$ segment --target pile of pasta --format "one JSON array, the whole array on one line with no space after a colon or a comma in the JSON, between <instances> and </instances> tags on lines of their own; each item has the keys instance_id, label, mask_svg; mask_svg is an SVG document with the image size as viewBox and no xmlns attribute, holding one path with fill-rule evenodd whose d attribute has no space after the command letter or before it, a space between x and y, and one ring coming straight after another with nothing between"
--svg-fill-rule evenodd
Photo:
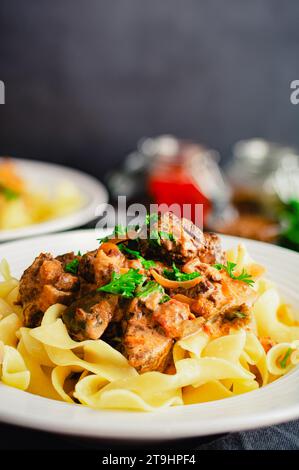
<instances>
[{"instance_id":1,"label":"pile of pasta","mask_svg":"<svg viewBox=\"0 0 299 470\"><path fill-rule=\"evenodd\" d=\"M0 283L0 376L3 383L37 395L70 403L78 403L97 409L119 409L148 411L176 405L185 405L221 399L258 389L285 374L299 362L299 324L296 319L296 314L280 297L275 286L265 279L257 279L254 287L257 292L257 300L253 306L251 327L243 330L231 330L230 334L211 340L205 333L200 332L180 340L173 347L173 358L176 372L172 374L149 372L140 375L128 362L124 356L102 340L74 341L69 335L61 317L64 305L54 305L48 309L43 318L41 326L31 329L22 326L22 308L15 305L18 293L18 281L11 276L8 264L3 260L0 267L4 281ZM227 253L228 260L236 262L239 269L245 268L249 270L253 263L244 246L239 246L237 250L232 250ZM262 344L262 338L267 338L272 342L269 351Z\"/></svg>"}]
</instances>

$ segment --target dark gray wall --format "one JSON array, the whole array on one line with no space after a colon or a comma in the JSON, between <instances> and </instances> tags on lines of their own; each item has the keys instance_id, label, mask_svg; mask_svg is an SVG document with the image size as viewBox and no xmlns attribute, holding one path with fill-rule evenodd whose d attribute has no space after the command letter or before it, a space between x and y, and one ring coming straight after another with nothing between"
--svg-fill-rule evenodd
<instances>
[{"instance_id":1,"label":"dark gray wall","mask_svg":"<svg viewBox=\"0 0 299 470\"><path fill-rule=\"evenodd\" d=\"M227 156L231 146L238 139L253 136L261 136L299 146L299 108L290 104L290 81L299 77L298 47L299 43L299 2L295 0L149 0L1 0L0 45L0 78L6 83L6 104L0 107L0 152L18 156L58 161L82 168L101 177L106 170L121 161L126 152L132 148L141 136L167 132L204 141Z\"/></svg>"}]
</instances>

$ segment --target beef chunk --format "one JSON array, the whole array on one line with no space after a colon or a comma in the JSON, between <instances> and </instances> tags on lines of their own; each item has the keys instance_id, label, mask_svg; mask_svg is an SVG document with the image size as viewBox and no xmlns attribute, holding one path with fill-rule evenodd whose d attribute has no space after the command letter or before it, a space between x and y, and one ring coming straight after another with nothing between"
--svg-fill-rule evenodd
<instances>
[{"instance_id":1,"label":"beef chunk","mask_svg":"<svg viewBox=\"0 0 299 470\"><path fill-rule=\"evenodd\" d=\"M243 327L250 322L250 308L256 297L256 293L246 283L235 281L225 274L223 274L222 281L213 283L213 289L208 291L204 294L196 297L190 306L191 311L197 316L199 316L205 320L206 331L212 336L216 337L222 335L228 334L231 327Z\"/></svg>"},{"instance_id":2,"label":"beef chunk","mask_svg":"<svg viewBox=\"0 0 299 470\"><path fill-rule=\"evenodd\" d=\"M128 359L130 364L134 367L141 373L152 371L159 371L163 372L167 365L172 347L173 342L171 338L166 337L164 333L154 321L149 314L142 311L138 303L133 300L132 303L135 308L130 308L129 317L124 324L124 330L123 343L124 353Z\"/></svg>"},{"instance_id":3,"label":"beef chunk","mask_svg":"<svg viewBox=\"0 0 299 470\"><path fill-rule=\"evenodd\" d=\"M145 257L153 257L157 259L166 259L171 262L174 261L180 263L184 263L193 258L198 258L202 261L208 263L216 263L222 260L222 252L220 238L215 234L205 234L195 225L190 221L184 218L180 219L176 217L173 213L170 212L160 215L156 223L147 228L146 239L142 236L139 242L140 249ZM158 233L160 234L159 240L155 241L152 236Z\"/></svg>"},{"instance_id":4,"label":"beef chunk","mask_svg":"<svg viewBox=\"0 0 299 470\"><path fill-rule=\"evenodd\" d=\"M216 233L204 232L204 247L198 251L198 256L200 261L204 263L211 264L222 263L224 260L224 254L222 249L220 237Z\"/></svg>"},{"instance_id":5,"label":"beef chunk","mask_svg":"<svg viewBox=\"0 0 299 470\"><path fill-rule=\"evenodd\" d=\"M75 298L79 288L79 284L77 276L64 271L65 264L63 258L55 259L49 254L40 254L34 261L32 265L24 271L20 281L19 294L18 302L23 306L24 324L28 327L34 327L39 325L45 311L53 304L58 303L69 305ZM68 259L74 259L74 254L68 254Z\"/></svg>"},{"instance_id":6,"label":"beef chunk","mask_svg":"<svg viewBox=\"0 0 299 470\"><path fill-rule=\"evenodd\" d=\"M88 339L99 339L105 331L113 317L118 305L118 296L117 296L95 291L89 293L72 303L64 312L62 317L70 334L75 340L82 341Z\"/></svg>"},{"instance_id":7,"label":"beef chunk","mask_svg":"<svg viewBox=\"0 0 299 470\"><path fill-rule=\"evenodd\" d=\"M162 304L154 311L152 319L157 322L162 328L166 336L171 338L178 339L184 335L184 325L187 320L191 317L190 309L188 305L178 301L174 299L169 300L169 301Z\"/></svg>"},{"instance_id":8,"label":"beef chunk","mask_svg":"<svg viewBox=\"0 0 299 470\"><path fill-rule=\"evenodd\" d=\"M117 246L111 243L106 243L98 249L84 254L80 260L78 272L81 284L81 294L83 295L109 282L114 271L118 272L125 262L125 257L117 247Z\"/></svg>"}]
</instances>

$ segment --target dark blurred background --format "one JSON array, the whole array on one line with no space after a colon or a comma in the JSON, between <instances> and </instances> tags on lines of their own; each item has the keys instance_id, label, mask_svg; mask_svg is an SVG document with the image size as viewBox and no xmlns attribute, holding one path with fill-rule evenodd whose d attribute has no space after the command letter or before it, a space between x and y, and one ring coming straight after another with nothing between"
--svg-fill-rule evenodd
<instances>
[{"instance_id":1,"label":"dark blurred background","mask_svg":"<svg viewBox=\"0 0 299 470\"><path fill-rule=\"evenodd\" d=\"M107 170L118 165L128 151L133 150L139 137L169 133L203 142L219 150L224 160L229 157L232 144L240 139L258 136L290 145L299 145L299 108L290 104L290 82L298 77L299 3L295 0L283 3L279 0L162 0L143 1L139 0L25 0L1 0L0 43L0 78L6 84L6 104L0 107L0 154L64 163L84 170L102 179Z\"/></svg>"}]
</instances>

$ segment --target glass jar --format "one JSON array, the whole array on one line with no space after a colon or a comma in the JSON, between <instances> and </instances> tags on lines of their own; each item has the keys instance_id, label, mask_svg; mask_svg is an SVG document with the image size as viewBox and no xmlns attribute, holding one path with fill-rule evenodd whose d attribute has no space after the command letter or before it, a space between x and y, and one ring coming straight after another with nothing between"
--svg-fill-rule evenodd
<instances>
[{"instance_id":1,"label":"glass jar","mask_svg":"<svg viewBox=\"0 0 299 470\"><path fill-rule=\"evenodd\" d=\"M151 163L148 174L148 187L149 193L157 205L164 204L170 205L175 204L181 205L189 204L191 208L191 219L195 222L195 204L202 204L203 208L203 223L206 224L207 220L215 211L219 211L223 215L230 198L230 191L224 180L218 164L219 157L217 153L200 145L190 141L178 140L171 136L162 136L155 139L149 139L145 141L142 147L142 151L151 157Z\"/></svg>"},{"instance_id":2,"label":"glass jar","mask_svg":"<svg viewBox=\"0 0 299 470\"><path fill-rule=\"evenodd\" d=\"M287 154L294 151L290 148L281 146L275 143L260 139L252 139L250 140L240 141L235 144L233 148L233 157L226 169L227 176L232 186L233 192L233 201L238 208L245 209L250 212L250 208L254 211L262 211L271 212L271 208L277 199L277 195L269 183L269 179L272 174L277 171Z\"/></svg>"}]
</instances>

